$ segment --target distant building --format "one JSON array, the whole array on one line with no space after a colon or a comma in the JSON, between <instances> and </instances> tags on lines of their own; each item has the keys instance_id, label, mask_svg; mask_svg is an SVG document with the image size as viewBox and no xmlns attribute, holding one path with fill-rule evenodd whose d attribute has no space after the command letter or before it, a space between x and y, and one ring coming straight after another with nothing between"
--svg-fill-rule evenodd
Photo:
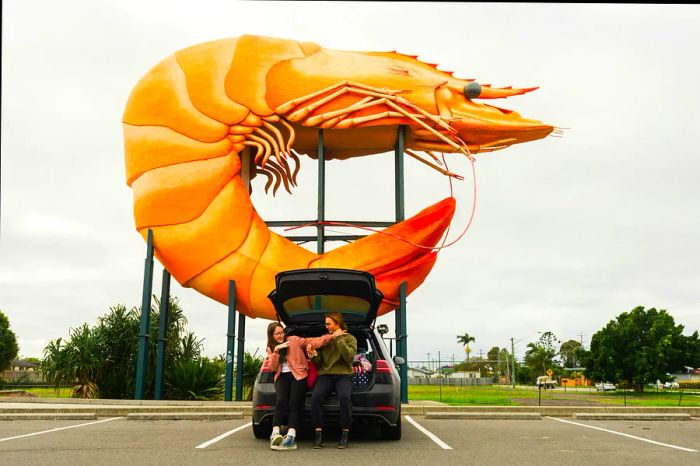
<instances>
[{"instance_id":1,"label":"distant building","mask_svg":"<svg viewBox=\"0 0 700 466\"><path fill-rule=\"evenodd\" d=\"M407 370L409 379L410 378L429 378L435 373L432 371L428 370L419 368L415 368L409 367Z\"/></svg>"},{"instance_id":2,"label":"distant building","mask_svg":"<svg viewBox=\"0 0 700 466\"><path fill-rule=\"evenodd\" d=\"M39 364L37 363L26 361L19 359L13 359L10 364L10 369L0 372L0 378L6 382L37 383L43 383L44 381L43 373L40 371Z\"/></svg>"},{"instance_id":3,"label":"distant building","mask_svg":"<svg viewBox=\"0 0 700 466\"><path fill-rule=\"evenodd\" d=\"M590 380L582 376L579 377L562 377L560 380L560 385L567 387L577 387L590 386L591 384Z\"/></svg>"},{"instance_id":4,"label":"distant building","mask_svg":"<svg viewBox=\"0 0 700 466\"><path fill-rule=\"evenodd\" d=\"M38 370L39 367L39 363L30 362L19 359L13 359L10 364L10 371L31 371Z\"/></svg>"},{"instance_id":5,"label":"distant building","mask_svg":"<svg viewBox=\"0 0 700 466\"><path fill-rule=\"evenodd\" d=\"M461 379L476 378L480 378L481 376L480 372L478 371L464 371L460 372L454 372L447 377L452 378Z\"/></svg>"},{"instance_id":6,"label":"distant building","mask_svg":"<svg viewBox=\"0 0 700 466\"><path fill-rule=\"evenodd\" d=\"M674 380L679 382L683 381L688 382L700 382L700 368L696 368L686 367L686 371L681 373L675 373L671 374Z\"/></svg>"}]
</instances>

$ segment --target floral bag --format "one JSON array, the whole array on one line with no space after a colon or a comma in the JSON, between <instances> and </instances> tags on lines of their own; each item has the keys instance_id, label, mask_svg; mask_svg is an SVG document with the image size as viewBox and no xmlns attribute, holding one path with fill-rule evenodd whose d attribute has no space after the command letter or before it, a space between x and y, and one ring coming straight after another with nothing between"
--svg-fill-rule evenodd
<instances>
[{"instance_id":1,"label":"floral bag","mask_svg":"<svg viewBox=\"0 0 700 466\"><path fill-rule=\"evenodd\" d=\"M353 363L353 384L354 388L366 388L369 384L370 374L372 367L372 363L361 353L356 355Z\"/></svg>"}]
</instances>

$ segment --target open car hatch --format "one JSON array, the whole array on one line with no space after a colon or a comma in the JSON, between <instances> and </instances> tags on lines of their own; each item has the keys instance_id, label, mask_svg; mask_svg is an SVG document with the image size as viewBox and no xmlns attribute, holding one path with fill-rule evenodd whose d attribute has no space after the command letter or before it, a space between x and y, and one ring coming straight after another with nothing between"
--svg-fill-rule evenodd
<instances>
[{"instance_id":1,"label":"open car hatch","mask_svg":"<svg viewBox=\"0 0 700 466\"><path fill-rule=\"evenodd\" d=\"M276 288L267 296L272 302L280 319L286 326L307 325L323 326L325 312L340 312L348 325L369 325L376 317L379 306L384 296L376 287L374 276L367 272L348 269L320 268L318 269L302 269L285 271L276 275Z\"/></svg>"}]
</instances>

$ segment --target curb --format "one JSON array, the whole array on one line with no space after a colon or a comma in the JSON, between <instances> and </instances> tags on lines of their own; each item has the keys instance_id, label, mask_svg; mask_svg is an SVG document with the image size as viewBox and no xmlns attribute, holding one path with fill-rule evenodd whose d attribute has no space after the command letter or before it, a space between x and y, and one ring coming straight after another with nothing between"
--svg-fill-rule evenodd
<instances>
[{"instance_id":1,"label":"curb","mask_svg":"<svg viewBox=\"0 0 700 466\"><path fill-rule=\"evenodd\" d=\"M6 414L4 413L0 414L0 421L36 420L96 420L97 416L94 412L81 414L77 413L50 413L28 412L21 413L12 413Z\"/></svg>"},{"instance_id":2,"label":"curb","mask_svg":"<svg viewBox=\"0 0 700 466\"><path fill-rule=\"evenodd\" d=\"M34 412L58 414L77 413L94 413L98 416L126 416L130 414L138 414L142 413L153 414L165 413L216 414L240 414L243 416L252 416L252 407L243 408L237 407L205 406L186 407L180 406L105 406L49 407L38 407L16 407L4 408L0 407L0 413L30 413Z\"/></svg>"},{"instance_id":3,"label":"curb","mask_svg":"<svg viewBox=\"0 0 700 466\"><path fill-rule=\"evenodd\" d=\"M196 413L190 412L172 412L170 413L131 413L126 416L127 420L143 421L150 420L222 420L243 419L243 412L237 412L224 413L220 412L200 412Z\"/></svg>"},{"instance_id":4,"label":"curb","mask_svg":"<svg viewBox=\"0 0 700 466\"><path fill-rule=\"evenodd\" d=\"M542 416L571 417L578 413L585 414L613 414L636 415L661 414L683 414L687 416L700 417L700 407L634 407L612 406L410 406L402 405L402 414L424 415L428 413L456 412L461 413L536 413Z\"/></svg>"},{"instance_id":5,"label":"curb","mask_svg":"<svg viewBox=\"0 0 700 466\"><path fill-rule=\"evenodd\" d=\"M425 419L482 419L517 420L541 420L542 418L539 413L508 413L486 412L481 413L465 412L425 412Z\"/></svg>"},{"instance_id":6,"label":"curb","mask_svg":"<svg viewBox=\"0 0 700 466\"><path fill-rule=\"evenodd\" d=\"M243 401L189 401L155 400L68 399L9 397L1 397L0 402L0 414L26 413L45 414L94 414L98 416L126 416L130 414L145 413L220 413L225 414L240 413L244 417L252 416L252 403ZM474 413L463 418L477 419L476 414L502 418L507 414L524 414L559 417L573 417L577 415L610 414L627 415L631 419L638 419L640 415L682 415L690 417L700 418L700 406L692 407L587 406L451 406L432 401L415 400L401 406L401 414L422 416L427 414L434 415L441 413ZM609 415L604 419L612 419ZM659 416L651 416L655 419Z\"/></svg>"},{"instance_id":7,"label":"curb","mask_svg":"<svg viewBox=\"0 0 700 466\"><path fill-rule=\"evenodd\" d=\"M572 418L580 420L630 420L653 421L670 421L674 420L683 421L689 421L693 419L688 413L649 413L645 414L627 413L574 413Z\"/></svg>"}]
</instances>

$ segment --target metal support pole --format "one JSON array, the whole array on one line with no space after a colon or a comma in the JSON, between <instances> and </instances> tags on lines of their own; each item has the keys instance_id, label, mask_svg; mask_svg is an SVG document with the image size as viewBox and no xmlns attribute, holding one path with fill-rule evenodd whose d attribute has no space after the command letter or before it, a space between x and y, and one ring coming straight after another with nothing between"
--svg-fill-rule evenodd
<instances>
[{"instance_id":1,"label":"metal support pole","mask_svg":"<svg viewBox=\"0 0 700 466\"><path fill-rule=\"evenodd\" d=\"M396 356L401 356L401 340L400 336L401 332L401 312L400 307L395 310L395 329L396 351ZM400 378L400 394L401 402L404 403L403 392L403 386L406 381L403 375L402 366L398 366L398 370Z\"/></svg>"},{"instance_id":2,"label":"metal support pole","mask_svg":"<svg viewBox=\"0 0 700 466\"><path fill-rule=\"evenodd\" d=\"M442 392L443 378L444 374L441 367L441 358L440 351L438 351L438 371L440 375L439 379L440 393L440 402L442 402Z\"/></svg>"},{"instance_id":3,"label":"metal support pole","mask_svg":"<svg viewBox=\"0 0 700 466\"><path fill-rule=\"evenodd\" d=\"M499 387L500 389L501 381L500 375L500 371L501 365L500 367L501 362L500 355L500 350L499 348L497 364L496 374L495 374L497 378Z\"/></svg>"},{"instance_id":4,"label":"metal support pole","mask_svg":"<svg viewBox=\"0 0 700 466\"><path fill-rule=\"evenodd\" d=\"M136 363L137 367L136 378L135 399L140 400L144 399L145 387L145 379L147 371L148 355L148 346L152 286L153 264L153 234L150 228L147 235L147 254L144 267L144 275L142 299L140 328L137 359Z\"/></svg>"},{"instance_id":5,"label":"metal support pole","mask_svg":"<svg viewBox=\"0 0 700 466\"><path fill-rule=\"evenodd\" d=\"M318 129L318 147L317 151L318 157L318 214L317 221L321 222L325 221L325 164L324 141L323 129ZM317 224L317 253L321 254L325 252L325 233L323 224Z\"/></svg>"},{"instance_id":6,"label":"metal support pole","mask_svg":"<svg viewBox=\"0 0 700 466\"><path fill-rule=\"evenodd\" d=\"M404 159L405 133L405 126L401 125L398 129L397 139L395 149L395 197L396 219L397 223L405 219L404 198Z\"/></svg>"},{"instance_id":7,"label":"metal support pole","mask_svg":"<svg viewBox=\"0 0 700 466\"><path fill-rule=\"evenodd\" d=\"M400 295L400 304L397 310L397 333L396 337L397 341L397 355L402 356L406 362L399 367L400 373L401 385L400 390L402 403L408 403L408 369L407 346L406 304L407 287L406 282L402 282L399 289Z\"/></svg>"},{"instance_id":8,"label":"metal support pole","mask_svg":"<svg viewBox=\"0 0 700 466\"><path fill-rule=\"evenodd\" d=\"M235 333L235 316L236 312L235 307L235 281L230 279L229 284L228 315L227 340L226 367L225 376L225 386L224 401L232 401L233 372L234 342L236 334Z\"/></svg>"},{"instance_id":9,"label":"metal support pole","mask_svg":"<svg viewBox=\"0 0 700 466\"><path fill-rule=\"evenodd\" d=\"M238 325L239 329L238 338L237 359L236 370L236 390L235 401L242 401L243 378L244 362L244 352L245 330L245 315L239 312L239 321Z\"/></svg>"},{"instance_id":10,"label":"metal support pole","mask_svg":"<svg viewBox=\"0 0 700 466\"><path fill-rule=\"evenodd\" d=\"M511 336L511 344L512 354L511 352L512 360L512 381L511 381L513 389L515 389L516 383L516 364L514 346L514 340Z\"/></svg>"},{"instance_id":11,"label":"metal support pole","mask_svg":"<svg viewBox=\"0 0 700 466\"><path fill-rule=\"evenodd\" d=\"M162 279L162 286L159 313L159 327L157 345L156 370L155 381L154 399L159 400L163 398L164 392L164 387L163 380L164 376L165 354L167 339L167 334L169 315L169 300L170 282L171 274L164 268Z\"/></svg>"}]
</instances>

